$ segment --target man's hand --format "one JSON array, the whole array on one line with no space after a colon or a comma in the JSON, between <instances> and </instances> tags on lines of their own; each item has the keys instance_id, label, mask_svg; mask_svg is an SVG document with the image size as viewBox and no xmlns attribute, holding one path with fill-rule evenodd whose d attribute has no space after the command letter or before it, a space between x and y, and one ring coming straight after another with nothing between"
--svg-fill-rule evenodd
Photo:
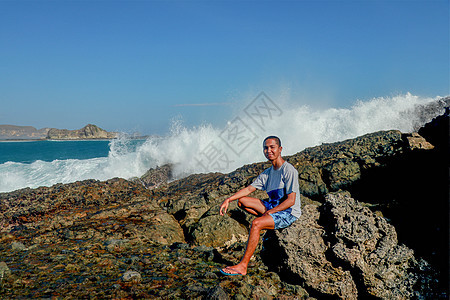
<instances>
[{"instance_id":1,"label":"man's hand","mask_svg":"<svg viewBox=\"0 0 450 300\"><path fill-rule=\"evenodd\" d=\"M219 214L222 216L226 213L230 202L230 198L227 198L221 205L220 207Z\"/></svg>"},{"instance_id":2,"label":"man's hand","mask_svg":"<svg viewBox=\"0 0 450 300\"><path fill-rule=\"evenodd\" d=\"M239 199L246 196L252 192L256 190L256 188L250 185L245 188L244 188L237 192L232 196L228 198L224 201L220 207L219 214L222 216L226 213L229 205L232 201Z\"/></svg>"}]
</instances>

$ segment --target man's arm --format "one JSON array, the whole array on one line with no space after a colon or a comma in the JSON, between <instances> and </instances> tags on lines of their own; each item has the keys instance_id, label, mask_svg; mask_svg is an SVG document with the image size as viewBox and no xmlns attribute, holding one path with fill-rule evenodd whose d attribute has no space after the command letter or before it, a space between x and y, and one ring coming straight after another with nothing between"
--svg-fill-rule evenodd
<instances>
[{"instance_id":1,"label":"man's arm","mask_svg":"<svg viewBox=\"0 0 450 300\"><path fill-rule=\"evenodd\" d=\"M271 209L266 211L263 215L266 215L270 213L273 213L285 210L289 208L295 204L296 194L297 193L293 192L289 194L288 194L287 198L281 203L277 206Z\"/></svg>"},{"instance_id":2,"label":"man's arm","mask_svg":"<svg viewBox=\"0 0 450 300\"><path fill-rule=\"evenodd\" d=\"M229 204L233 201L239 199L248 195L256 190L256 188L251 185L248 186L240 190L230 197L224 200L224 201L220 207L219 213L223 216L227 211Z\"/></svg>"}]
</instances>

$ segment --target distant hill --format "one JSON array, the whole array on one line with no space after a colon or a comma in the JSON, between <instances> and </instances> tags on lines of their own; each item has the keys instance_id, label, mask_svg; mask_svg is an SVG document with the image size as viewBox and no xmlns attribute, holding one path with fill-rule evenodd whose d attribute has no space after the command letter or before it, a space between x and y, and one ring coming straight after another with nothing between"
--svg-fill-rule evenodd
<instances>
[{"instance_id":1,"label":"distant hill","mask_svg":"<svg viewBox=\"0 0 450 300\"><path fill-rule=\"evenodd\" d=\"M76 130L58 129L52 128L48 131L47 135L47 139L58 140L68 140L91 139L111 139L117 136L117 132L108 132L97 126L92 124L89 124L82 128L83 129Z\"/></svg>"},{"instance_id":2,"label":"distant hill","mask_svg":"<svg viewBox=\"0 0 450 300\"><path fill-rule=\"evenodd\" d=\"M15 140L38 139L45 139L50 128L44 128L39 130L32 126L27 126L5 125L0 125L0 139L5 140Z\"/></svg>"},{"instance_id":3,"label":"distant hill","mask_svg":"<svg viewBox=\"0 0 450 300\"><path fill-rule=\"evenodd\" d=\"M4 125L0 125L0 140L43 140L47 139L58 140L69 140L92 139L111 139L117 136L117 132L108 132L97 126L92 124L89 124L81 129L73 130L50 128L36 129L35 127L31 126Z\"/></svg>"}]
</instances>

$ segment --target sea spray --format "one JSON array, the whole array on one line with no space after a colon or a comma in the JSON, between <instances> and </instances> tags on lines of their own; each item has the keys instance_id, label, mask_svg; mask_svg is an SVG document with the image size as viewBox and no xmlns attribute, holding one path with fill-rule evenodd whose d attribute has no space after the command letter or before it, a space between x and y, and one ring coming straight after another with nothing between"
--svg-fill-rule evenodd
<instances>
[{"instance_id":1,"label":"sea spray","mask_svg":"<svg viewBox=\"0 0 450 300\"><path fill-rule=\"evenodd\" d=\"M306 105L298 106L292 104L278 108L282 111L277 115L275 111L273 117L264 119L264 126L259 126L249 115L242 112L235 116L247 126L241 130L248 130L252 133L244 136L252 141L247 144L245 139L241 140L246 147L242 152L234 151L233 144L226 139L230 136L225 132L237 121L231 120L225 128L215 128L210 125L206 125L196 128L186 128L177 123L176 128L171 135L159 141L151 144L153 148L153 157L164 157L159 165L169 162L175 164L175 175L180 177L189 174L201 172L229 172L243 165L264 160L262 149L262 140L269 135L276 135L281 138L283 146L283 155L292 155L308 147L353 138L364 134L381 130L397 129L403 132L410 132L417 128L419 122L428 122L435 115L430 115L425 118L422 113L417 107L438 100L439 98L425 98L408 94L392 97L382 97L373 99L369 101L357 101L351 108L344 108L314 109ZM217 159L222 158L222 163L210 163L206 169L207 161L201 157L210 157L215 154ZM259 111L267 116L267 112ZM276 98L271 99L277 104Z\"/></svg>"},{"instance_id":2,"label":"sea spray","mask_svg":"<svg viewBox=\"0 0 450 300\"><path fill-rule=\"evenodd\" d=\"M393 97L382 97L364 101L357 101L351 108L314 109L305 105L298 105L293 101L279 101L273 96L269 99L280 109L264 120L263 126L245 112L245 108L252 104L251 100L246 103L227 124L225 128L217 128L210 124L190 128L183 125L181 120L174 121L169 135L162 137L151 137L144 141L137 143L124 135L110 142L108 156L86 159L68 159L48 161L37 160L31 163L7 162L0 165L0 193L26 187L48 186L58 183L67 183L87 179L104 180L115 177L129 178L143 175L148 169L171 162L175 166L174 175L179 178L189 174L211 172L229 172L243 165L264 160L262 152L262 140L269 135L279 135L283 144L283 155L290 155L312 146L344 140L375 131L395 129L405 132L413 131L436 115L436 113L425 116L416 107L438 100L439 98L426 98L407 94ZM229 128L237 122L247 131L244 139L239 140L241 147L238 151L230 139L235 138ZM204 158L215 155L216 163L206 164ZM265 111L267 117L270 111Z\"/></svg>"}]
</instances>

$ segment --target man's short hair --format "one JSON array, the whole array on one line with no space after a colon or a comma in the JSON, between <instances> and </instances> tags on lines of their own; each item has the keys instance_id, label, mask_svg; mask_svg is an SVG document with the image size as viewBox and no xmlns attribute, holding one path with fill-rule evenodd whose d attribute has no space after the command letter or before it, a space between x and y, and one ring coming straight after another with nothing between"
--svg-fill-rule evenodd
<instances>
[{"instance_id":1,"label":"man's short hair","mask_svg":"<svg viewBox=\"0 0 450 300\"><path fill-rule=\"evenodd\" d=\"M274 139L279 147L281 147L281 140L276 136L269 136L265 138L263 142L263 146L264 146L266 141L269 139Z\"/></svg>"}]
</instances>

